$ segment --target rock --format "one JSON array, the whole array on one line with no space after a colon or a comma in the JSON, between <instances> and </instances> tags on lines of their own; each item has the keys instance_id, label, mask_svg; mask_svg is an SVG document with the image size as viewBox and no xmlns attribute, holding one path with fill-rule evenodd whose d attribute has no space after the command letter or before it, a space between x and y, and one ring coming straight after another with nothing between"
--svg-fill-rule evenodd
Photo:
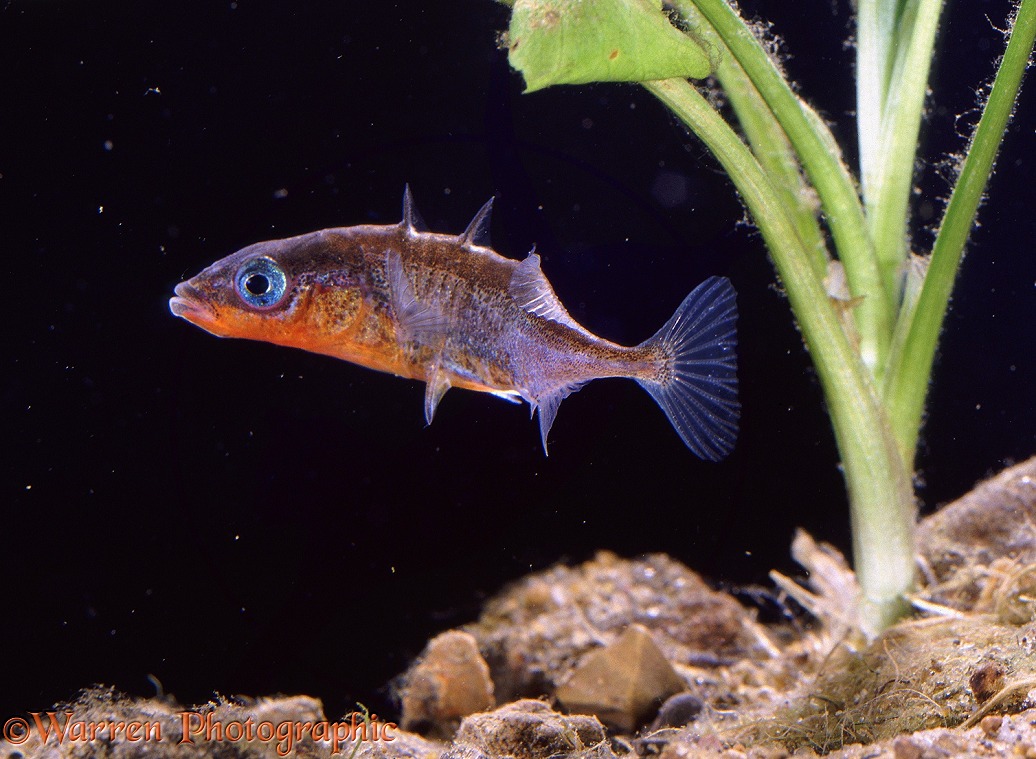
<instances>
[{"instance_id":1,"label":"rock","mask_svg":"<svg viewBox=\"0 0 1036 759\"><path fill-rule=\"evenodd\" d=\"M911 740L909 736L901 735L894 739L892 745L894 759L921 759L924 753L922 748Z\"/></svg>"},{"instance_id":2,"label":"rock","mask_svg":"<svg viewBox=\"0 0 1036 759\"><path fill-rule=\"evenodd\" d=\"M969 679L969 686L978 704L983 704L995 695L1005 686L1005 669L996 661L984 662L974 670Z\"/></svg>"},{"instance_id":3,"label":"rock","mask_svg":"<svg viewBox=\"0 0 1036 759\"><path fill-rule=\"evenodd\" d=\"M629 561L602 550L590 561L574 567L558 566L530 576L509 587L488 603L478 623L465 628L477 638L491 668L498 702L523 697L549 696L588 652L610 643L633 623L649 629L658 648L674 666L718 667L743 658L764 660L772 655L760 641L766 637L751 613L726 594L713 591L696 573L669 557L657 554Z\"/></svg>"},{"instance_id":4,"label":"rock","mask_svg":"<svg viewBox=\"0 0 1036 759\"><path fill-rule=\"evenodd\" d=\"M657 716L651 727L651 731L657 731L666 728L678 728L689 724L698 718L704 707L702 700L697 696L689 692L682 692L668 698L659 709Z\"/></svg>"},{"instance_id":5,"label":"rock","mask_svg":"<svg viewBox=\"0 0 1036 759\"><path fill-rule=\"evenodd\" d=\"M685 684L654 643L651 633L641 625L634 624L609 645L589 653L573 671L569 678L557 688L556 695L570 712L593 714L607 725L628 732L644 722L668 696L685 689Z\"/></svg>"},{"instance_id":6,"label":"rock","mask_svg":"<svg viewBox=\"0 0 1036 759\"><path fill-rule=\"evenodd\" d=\"M528 699L511 703L494 711L470 716L464 719L451 747L439 759L496 759L501 756L516 759L563 759L567 757L583 759L615 759L615 755L607 742L604 727L596 718L578 715L566 716L553 711L547 703Z\"/></svg>"},{"instance_id":7,"label":"rock","mask_svg":"<svg viewBox=\"0 0 1036 759\"><path fill-rule=\"evenodd\" d=\"M980 728L987 738L993 738L997 736L1004 721L1003 717L999 715L988 715L981 720L979 724Z\"/></svg>"},{"instance_id":8,"label":"rock","mask_svg":"<svg viewBox=\"0 0 1036 759\"><path fill-rule=\"evenodd\" d=\"M432 639L419 659L405 675L401 693L402 708L401 727L405 730L429 731L441 734L451 734L461 719L468 715L490 709L494 706L494 690L488 666L480 654L474 636L462 631L448 631Z\"/></svg>"},{"instance_id":9,"label":"rock","mask_svg":"<svg viewBox=\"0 0 1036 759\"><path fill-rule=\"evenodd\" d=\"M824 749L845 744L846 726L853 726L853 738L863 743L892 739L902 733L910 733L943 725L954 715L974 715L978 702L1017 682L1017 691L997 706L1000 711L1017 710L1025 701L1031 683L1036 683L1036 623L1020 628L1000 624L989 614L904 621L893 626L865 648L857 652L841 649L834 651L810 689L805 711L787 715L805 730L815 727L810 734L810 744Z\"/></svg>"},{"instance_id":10,"label":"rock","mask_svg":"<svg viewBox=\"0 0 1036 759\"><path fill-rule=\"evenodd\" d=\"M982 570L998 561L1013 568L1036 564L1036 456L1001 472L977 486L970 492L920 522L917 534L918 547L929 569L932 600L961 609L972 609L983 594L992 595L986 588L989 579L1000 574ZM1031 606L1025 619L1013 622L1019 624L1031 619Z\"/></svg>"}]
</instances>

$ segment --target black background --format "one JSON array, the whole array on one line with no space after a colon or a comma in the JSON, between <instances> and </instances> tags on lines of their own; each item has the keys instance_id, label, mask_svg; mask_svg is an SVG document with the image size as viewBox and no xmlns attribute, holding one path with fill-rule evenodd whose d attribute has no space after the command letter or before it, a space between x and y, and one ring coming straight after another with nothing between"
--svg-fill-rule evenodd
<instances>
[{"instance_id":1,"label":"black background","mask_svg":"<svg viewBox=\"0 0 1036 759\"><path fill-rule=\"evenodd\" d=\"M2 575L0 702L4 714L42 708L95 681L149 696L149 673L185 703L225 694L309 693L339 714L357 700L388 710L386 685L436 631L472 620L485 597L526 572L609 548L626 555L665 550L728 587L761 583L772 566L791 571L788 543L796 525L848 548L845 496L820 392L757 235L745 226L732 189L702 147L642 90L622 85L561 88L527 96L496 44L507 10L488 0L410 3L145 2L103 3L56 1L0 3L0 226L4 276ZM422 386L325 358L261 344L218 340L169 314L166 302L175 283L248 243L332 226L397 221L405 181L432 230L460 232L483 201L495 194L493 242L503 254L520 258L536 242L549 277L574 316L594 332L629 345L652 335L693 286L710 274L728 275L739 289L743 430L735 454L718 466L688 454L652 400L631 382L596 382L562 404L546 459L526 409L460 390L448 394L432 427L423 427ZM1034 104L1031 88L1023 96L948 319L919 460L925 507L956 497L976 480L1033 452ZM765 1L746 5L784 38L788 71L835 126L852 158L853 96L848 3ZM930 159L963 149L978 84L990 78L1008 3L966 0L949 7L924 140ZM945 197L947 182L931 167L919 182L930 196ZM923 224L934 224L939 203L918 206Z\"/></svg>"}]
</instances>

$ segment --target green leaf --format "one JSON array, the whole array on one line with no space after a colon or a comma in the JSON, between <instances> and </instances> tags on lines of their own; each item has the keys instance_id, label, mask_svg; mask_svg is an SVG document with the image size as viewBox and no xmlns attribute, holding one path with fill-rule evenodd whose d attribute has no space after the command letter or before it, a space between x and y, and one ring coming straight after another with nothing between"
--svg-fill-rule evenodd
<instances>
[{"instance_id":1,"label":"green leaf","mask_svg":"<svg viewBox=\"0 0 1036 759\"><path fill-rule=\"evenodd\" d=\"M686 35L672 26L661 8L661 0L515 0L507 39L510 64L524 75L527 93L558 84L580 84L594 82L641 82L672 78L705 78L712 68L706 51Z\"/></svg>"}]
</instances>

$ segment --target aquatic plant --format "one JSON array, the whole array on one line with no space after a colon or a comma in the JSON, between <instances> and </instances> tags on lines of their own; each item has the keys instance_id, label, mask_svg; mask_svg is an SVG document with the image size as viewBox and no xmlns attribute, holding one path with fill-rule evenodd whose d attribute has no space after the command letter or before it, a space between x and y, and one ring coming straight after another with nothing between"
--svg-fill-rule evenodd
<instances>
[{"instance_id":1,"label":"aquatic plant","mask_svg":"<svg viewBox=\"0 0 1036 759\"><path fill-rule=\"evenodd\" d=\"M529 92L552 85L618 81L638 82L661 101L708 147L729 175L765 241L820 380L840 455L850 504L854 561L863 595L858 612L862 632L873 636L905 613L914 580L914 460L936 346L961 258L1028 62L1036 32L1036 0L1020 0L1009 24L1007 48L984 98L981 115L961 162L930 253L913 251L909 231L919 133L943 0L856 0L857 129L861 164L856 179L827 124L799 97L774 56L765 26L747 23L726 0L667 0L665 9L658 0L500 0L513 8L506 41L511 64L523 74ZM719 87L740 130L729 121L704 89Z\"/></svg>"}]
</instances>

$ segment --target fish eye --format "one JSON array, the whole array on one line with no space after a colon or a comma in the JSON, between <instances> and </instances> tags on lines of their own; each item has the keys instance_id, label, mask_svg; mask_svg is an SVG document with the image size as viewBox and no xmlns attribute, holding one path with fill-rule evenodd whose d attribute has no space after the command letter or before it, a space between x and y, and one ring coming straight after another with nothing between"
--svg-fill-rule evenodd
<instances>
[{"instance_id":1,"label":"fish eye","mask_svg":"<svg viewBox=\"0 0 1036 759\"><path fill-rule=\"evenodd\" d=\"M287 277L282 267L269 258L261 257L245 263L239 270L235 278L236 289L241 298L250 306L263 309L275 306L282 300L287 290Z\"/></svg>"}]
</instances>

